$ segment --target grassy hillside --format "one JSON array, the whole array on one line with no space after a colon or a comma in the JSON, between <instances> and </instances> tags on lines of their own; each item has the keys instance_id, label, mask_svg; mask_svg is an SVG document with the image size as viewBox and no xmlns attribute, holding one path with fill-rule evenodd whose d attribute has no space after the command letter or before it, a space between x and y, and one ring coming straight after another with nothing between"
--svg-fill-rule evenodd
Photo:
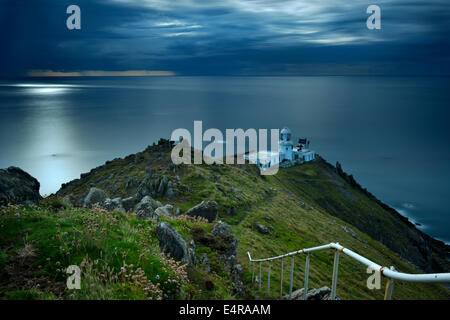
<instances>
[{"instance_id":1,"label":"grassy hillside","mask_svg":"<svg viewBox=\"0 0 450 320\"><path fill-rule=\"evenodd\" d=\"M26 286L0 279L0 296L9 297L20 295L44 298L194 298L215 299L253 297L265 297L266 291L260 292L251 286L248 266L247 250L255 259L336 241L382 265L395 267L401 272L418 272L408 260L413 260L417 266L425 256L438 263L434 256L440 256L420 233L352 183L319 157L315 162L280 170L276 176L261 176L254 165L191 165L173 166L170 161L170 147L162 140L159 145L150 146L144 152L108 162L64 186L40 207L3 208L0 217L0 268L13 264L17 269L29 264L32 275L26 279L40 277L54 284L37 288L33 285ZM207 274L201 265L184 269L161 255L154 234L155 222L137 220L133 215L84 209L60 204L60 200L69 198L75 206L85 197L90 187L95 186L106 191L111 198L134 196L142 180L151 175L155 180L166 176L178 190L178 196L170 199L163 197L157 198L163 203L169 203L183 212L203 200L215 200L219 205L219 218L231 225L235 236L240 238L238 260L244 268L244 283L250 287L245 293L232 298L231 280L219 261L216 247L198 242L199 234L210 235L213 224L181 217L165 220L174 226L186 240L195 239L197 257L206 252L213 271ZM343 255L340 265L337 295L343 299L382 299L384 291L366 289L367 274L363 266ZM449 299L448 291L439 285L395 283L394 299ZM310 287L331 286L333 251L313 253L311 260ZM71 293L64 289L65 274L58 275L57 270L83 261L93 288ZM140 285L127 282L121 269L125 264L142 269ZM295 259L294 289L303 287L304 258L300 256ZM279 296L280 263L272 263L271 296ZM286 261L283 288L287 292L288 267ZM266 235L257 230L256 224L265 225L269 231ZM268 264L263 264L263 275L267 275ZM142 288L141 282L148 284Z\"/></svg>"}]
</instances>

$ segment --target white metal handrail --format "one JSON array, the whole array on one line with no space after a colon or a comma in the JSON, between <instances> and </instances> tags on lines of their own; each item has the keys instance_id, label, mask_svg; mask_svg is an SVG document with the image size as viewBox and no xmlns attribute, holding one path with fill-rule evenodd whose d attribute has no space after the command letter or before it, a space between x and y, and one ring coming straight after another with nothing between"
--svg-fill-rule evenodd
<instances>
[{"instance_id":1,"label":"white metal handrail","mask_svg":"<svg viewBox=\"0 0 450 320\"><path fill-rule=\"evenodd\" d=\"M261 259L253 259L248 251L249 265L249 269L252 274L252 283L254 280L255 263L259 263L259 275L258 279L259 285L259 289L261 289L261 266L262 262L269 262L268 283L267 291L269 296L270 288L270 265L271 261L277 260L281 259L282 264L281 273L281 281L280 298L282 295L282 290L284 258L292 257L290 277L289 298L292 294L293 277L294 263L294 256L300 254L306 254L305 276L304 299L306 298L308 287L310 256L310 252L332 249L336 250L335 254L333 272L331 295L332 300L336 298L336 293L339 257L341 252L372 269L379 272L383 276L388 278L385 294L385 299L391 299L394 285L394 280L399 280L411 282L450 282L450 273L415 274L410 274L398 272L392 267L381 266L351 250L344 247L337 243L331 243L325 245L304 249L269 258Z\"/></svg>"}]
</instances>

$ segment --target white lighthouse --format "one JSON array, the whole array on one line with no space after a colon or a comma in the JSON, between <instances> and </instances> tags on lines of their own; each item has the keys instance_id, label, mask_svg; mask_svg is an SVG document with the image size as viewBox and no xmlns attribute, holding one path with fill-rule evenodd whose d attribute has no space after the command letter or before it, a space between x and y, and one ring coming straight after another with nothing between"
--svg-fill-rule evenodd
<instances>
[{"instance_id":1,"label":"white lighthouse","mask_svg":"<svg viewBox=\"0 0 450 320\"><path fill-rule=\"evenodd\" d=\"M289 129L285 127L281 130L280 134L279 149L279 162L287 161L291 161L294 160L293 155L293 151L294 147L292 142L291 139L292 135L290 129Z\"/></svg>"},{"instance_id":2,"label":"white lighthouse","mask_svg":"<svg viewBox=\"0 0 450 320\"><path fill-rule=\"evenodd\" d=\"M309 140L305 139L299 139L298 143L295 147L292 141L292 134L290 128L284 127L280 132L280 138L278 148L278 152L270 151L251 152L243 157L259 167L265 169L278 165L281 167L290 167L299 164L312 161L315 159L315 152L309 149Z\"/></svg>"}]
</instances>

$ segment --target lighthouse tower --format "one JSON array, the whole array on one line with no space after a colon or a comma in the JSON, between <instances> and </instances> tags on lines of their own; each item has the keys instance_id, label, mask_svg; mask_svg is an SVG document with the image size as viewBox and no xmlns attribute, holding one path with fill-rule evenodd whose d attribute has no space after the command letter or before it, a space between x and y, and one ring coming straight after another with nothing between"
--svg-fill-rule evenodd
<instances>
[{"instance_id":1,"label":"lighthouse tower","mask_svg":"<svg viewBox=\"0 0 450 320\"><path fill-rule=\"evenodd\" d=\"M281 130L280 135L279 148L279 152L280 162L282 162L286 160L288 161L292 161L293 159L293 144L291 140L292 133L291 133L290 129L289 129L285 127Z\"/></svg>"}]
</instances>

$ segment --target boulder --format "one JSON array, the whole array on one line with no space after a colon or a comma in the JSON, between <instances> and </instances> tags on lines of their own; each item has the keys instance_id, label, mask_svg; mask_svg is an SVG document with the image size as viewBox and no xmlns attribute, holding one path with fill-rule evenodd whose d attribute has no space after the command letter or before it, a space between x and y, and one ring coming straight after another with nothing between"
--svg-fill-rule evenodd
<instances>
[{"instance_id":1,"label":"boulder","mask_svg":"<svg viewBox=\"0 0 450 320\"><path fill-rule=\"evenodd\" d=\"M37 179L36 179L21 169L16 167L10 167L6 169L0 169L0 203L23 204L37 204L42 198L39 193L40 185Z\"/></svg>"},{"instance_id":2,"label":"boulder","mask_svg":"<svg viewBox=\"0 0 450 320\"><path fill-rule=\"evenodd\" d=\"M97 203L101 203L105 201L108 198L106 192L101 189L95 187L91 187L88 194L84 200L84 205L87 207L89 207Z\"/></svg>"},{"instance_id":3,"label":"boulder","mask_svg":"<svg viewBox=\"0 0 450 320\"><path fill-rule=\"evenodd\" d=\"M143 197L148 195L154 197L159 197L166 196L171 199L177 197L178 193L177 189L174 187L172 182L164 175L160 180L159 178L153 179L152 176L147 176L140 184L137 189L136 197L139 202Z\"/></svg>"},{"instance_id":4,"label":"boulder","mask_svg":"<svg viewBox=\"0 0 450 320\"><path fill-rule=\"evenodd\" d=\"M135 212L138 219L145 220L152 218L158 221L159 221L159 217L155 214L154 210L155 200L153 199L149 196L145 196L137 205L135 209Z\"/></svg>"},{"instance_id":5,"label":"boulder","mask_svg":"<svg viewBox=\"0 0 450 320\"><path fill-rule=\"evenodd\" d=\"M256 223L258 224L255 224L256 230L262 234L269 234L270 232L269 228L264 225L260 224Z\"/></svg>"},{"instance_id":6,"label":"boulder","mask_svg":"<svg viewBox=\"0 0 450 320\"><path fill-rule=\"evenodd\" d=\"M218 259L218 261L224 263L225 270L230 273L232 273L235 267L236 263L236 259L238 252L238 247L239 239L233 236L231 227L227 224L221 221L220 221L212 228L212 234L216 237L216 241L220 248L221 254Z\"/></svg>"},{"instance_id":7,"label":"boulder","mask_svg":"<svg viewBox=\"0 0 450 320\"><path fill-rule=\"evenodd\" d=\"M331 290L329 287L325 286L318 289L313 288L308 290L307 295L307 300L330 300L331 298ZM293 291L291 296L290 299L293 300L303 300L304 298L304 288L301 289ZM285 299L289 299L289 295L285 295L284 297ZM339 300L338 296L335 300Z\"/></svg>"},{"instance_id":8,"label":"boulder","mask_svg":"<svg viewBox=\"0 0 450 320\"><path fill-rule=\"evenodd\" d=\"M206 218L209 222L211 222L218 218L218 206L217 202L213 201L202 201L201 203L188 210L185 214L189 216L193 216Z\"/></svg>"},{"instance_id":9,"label":"boulder","mask_svg":"<svg viewBox=\"0 0 450 320\"><path fill-rule=\"evenodd\" d=\"M168 180L166 176L164 176L161 180L159 186L157 190L157 193L160 195L164 195L166 192L168 184Z\"/></svg>"},{"instance_id":10,"label":"boulder","mask_svg":"<svg viewBox=\"0 0 450 320\"><path fill-rule=\"evenodd\" d=\"M233 295L235 295L241 293L245 291L245 286L242 280L243 276L243 270L244 272L242 265L238 264L236 264L231 274L233 291Z\"/></svg>"},{"instance_id":11,"label":"boulder","mask_svg":"<svg viewBox=\"0 0 450 320\"><path fill-rule=\"evenodd\" d=\"M155 210L155 213L159 216L164 216L169 217L173 216L174 210L173 211L173 206L169 204L167 204L167 205L159 207Z\"/></svg>"},{"instance_id":12,"label":"boulder","mask_svg":"<svg viewBox=\"0 0 450 320\"><path fill-rule=\"evenodd\" d=\"M150 178L152 177L147 176L141 183L138 187L137 190L136 195L136 199L137 201L141 201L145 196L155 196L156 194L154 185L154 181Z\"/></svg>"},{"instance_id":13,"label":"boulder","mask_svg":"<svg viewBox=\"0 0 450 320\"><path fill-rule=\"evenodd\" d=\"M218 221L214 226L212 230L212 234L215 236L231 236L232 234L232 230L230 226L224 222L220 221Z\"/></svg>"},{"instance_id":14,"label":"boulder","mask_svg":"<svg viewBox=\"0 0 450 320\"><path fill-rule=\"evenodd\" d=\"M178 190L171 186L167 188L166 195L167 199L173 199L177 197L178 195Z\"/></svg>"},{"instance_id":15,"label":"boulder","mask_svg":"<svg viewBox=\"0 0 450 320\"><path fill-rule=\"evenodd\" d=\"M158 225L155 231L156 232L156 236L159 242L159 246L162 251L167 254L183 263L188 264L194 264L194 258L185 241L177 231L169 224L163 222Z\"/></svg>"},{"instance_id":16,"label":"boulder","mask_svg":"<svg viewBox=\"0 0 450 320\"><path fill-rule=\"evenodd\" d=\"M122 205L126 212L127 212L133 209L136 203L136 199L133 197L129 197L122 200Z\"/></svg>"},{"instance_id":17,"label":"boulder","mask_svg":"<svg viewBox=\"0 0 450 320\"><path fill-rule=\"evenodd\" d=\"M142 206L150 207L154 210L153 211L157 209L158 207L162 207L163 206L162 203L154 199L150 196L145 196L145 197L141 199L141 200L136 206L135 211L139 210Z\"/></svg>"},{"instance_id":18,"label":"boulder","mask_svg":"<svg viewBox=\"0 0 450 320\"><path fill-rule=\"evenodd\" d=\"M122 201L120 197L112 199L109 198L105 199L106 200L102 203L102 207L106 209L106 210L110 212L115 211L124 213L126 212L122 204Z\"/></svg>"}]
</instances>

